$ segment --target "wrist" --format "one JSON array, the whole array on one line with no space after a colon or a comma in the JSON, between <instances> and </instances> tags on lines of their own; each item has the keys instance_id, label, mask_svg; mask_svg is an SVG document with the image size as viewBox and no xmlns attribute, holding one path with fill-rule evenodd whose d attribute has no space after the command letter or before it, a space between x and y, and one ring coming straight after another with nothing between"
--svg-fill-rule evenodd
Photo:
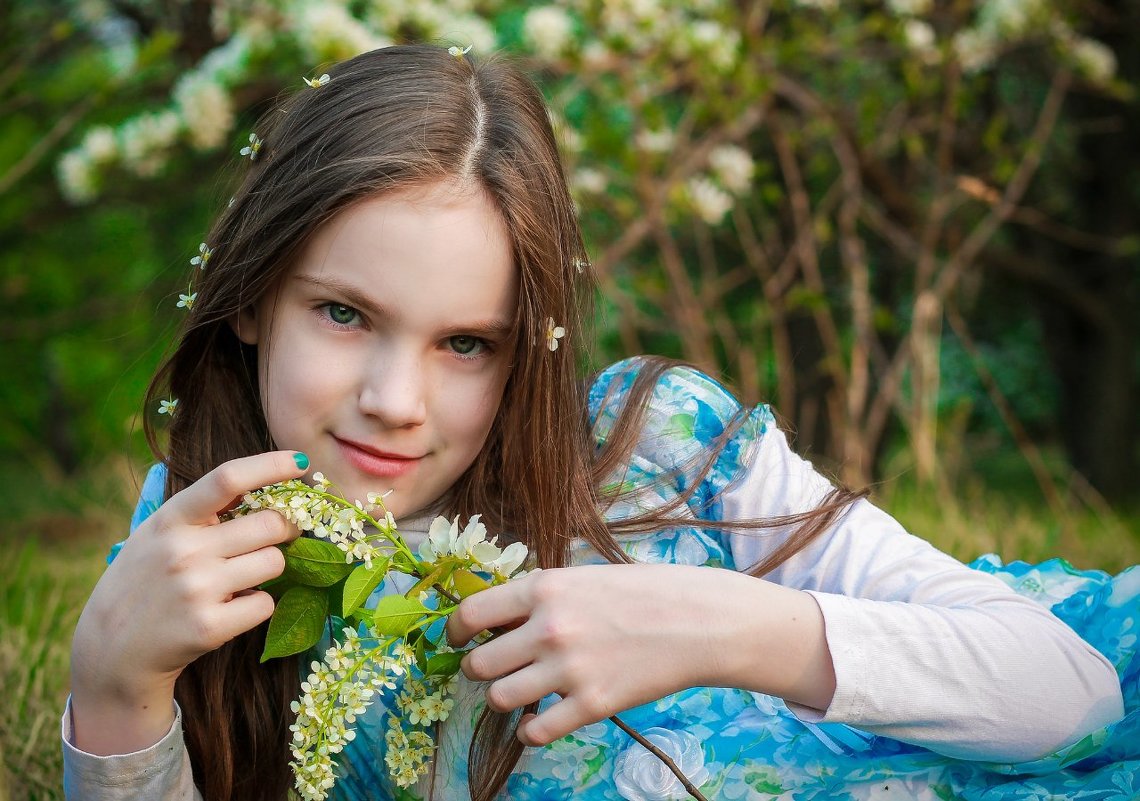
<instances>
[{"instance_id":1,"label":"wrist","mask_svg":"<svg viewBox=\"0 0 1140 801\"><path fill-rule=\"evenodd\" d=\"M722 657L713 664L719 664L718 686L736 687L779 697L785 700L820 710L827 710L835 691L834 667L826 638L824 617L819 605L809 593L738 573L733 573L727 600L733 606L718 617L720 622L713 630L719 641L710 644Z\"/></svg>"},{"instance_id":2,"label":"wrist","mask_svg":"<svg viewBox=\"0 0 1140 801\"><path fill-rule=\"evenodd\" d=\"M150 695L139 692L129 694L93 692L74 682L71 693L71 742L77 748L88 753L101 756L132 753L151 747L167 734L175 719L174 695L172 690L155 689Z\"/></svg>"}]
</instances>

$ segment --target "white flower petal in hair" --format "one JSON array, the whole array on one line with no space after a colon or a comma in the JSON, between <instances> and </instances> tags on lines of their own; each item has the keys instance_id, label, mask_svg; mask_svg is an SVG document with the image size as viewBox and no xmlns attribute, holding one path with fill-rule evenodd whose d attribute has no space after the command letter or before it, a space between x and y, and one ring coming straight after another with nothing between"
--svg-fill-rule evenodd
<instances>
[{"instance_id":1,"label":"white flower petal in hair","mask_svg":"<svg viewBox=\"0 0 1140 801\"><path fill-rule=\"evenodd\" d=\"M574 266L580 275L586 268L590 267L590 264L587 260L579 258L574 259Z\"/></svg>"},{"instance_id":2,"label":"white flower petal in hair","mask_svg":"<svg viewBox=\"0 0 1140 801\"><path fill-rule=\"evenodd\" d=\"M189 310L191 309L197 297L198 292L192 292L188 294L180 294L178 304L177 302L177 307Z\"/></svg>"},{"instance_id":3,"label":"white flower petal in hair","mask_svg":"<svg viewBox=\"0 0 1140 801\"><path fill-rule=\"evenodd\" d=\"M263 143L256 133L250 133L249 140L250 144L241 149L240 155L249 157L251 161L255 161Z\"/></svg>"},{"instance_id":4,"label":"white flower petal in hair","mask_svg":"<svg viewBox=\"0 0 1140 801\"><path fill-rule=\"evenodd\" d=\"M303 76L304 81L310 88L318 88L327 84L330 80L330 77L327 73L322 75L318 78L310 79Z\"/></svg>"},{"instance_id":5,"label":"white flower petal in hair","mask_svg":"<svg viewBox=\"0 0 1140 801\"><path fill-rule=\"evenodd\" d=\"M461 58L471 51L473 45L468 45L467 47L462 49L457 46L451 46L448 48L448 52L452 57Z\"/></svg>"},{"instance_id":6,"label":"white flower petal in hair","mask_svg":"<svg viewBox=\"0 0 1140 801\"><path fill-rule=\"evenodd\" d=\"M171 398L169 399L161 400L159 403L158 413L166 415L173 416L178 404L178 399Z\"/></svg>"},{"instance_id":7,"label":"white flower petal in hair","mask_svg":"<svg viewBox=\"0 0 1140 801\"><path fill-rule=\"evenodd\" d=\"M203 241L199 246L199 255L192 258L189 262L194 266L198 267L201 269L205 269L212 254L212 249Z\"/></svg>"},{"instance_id":8,"label":"white flower petal in hair","mask_svg":"<svg viewBox=\"0 0 1140 801\"><path fill-rule=\"evenodd\" d=\"M555 325L555 321L552 317L548 317L546 323L546 344L549 350L556 351L559 345L558 339L565 337L566 331L564 327Z\"/></svg>"}]
</instances>

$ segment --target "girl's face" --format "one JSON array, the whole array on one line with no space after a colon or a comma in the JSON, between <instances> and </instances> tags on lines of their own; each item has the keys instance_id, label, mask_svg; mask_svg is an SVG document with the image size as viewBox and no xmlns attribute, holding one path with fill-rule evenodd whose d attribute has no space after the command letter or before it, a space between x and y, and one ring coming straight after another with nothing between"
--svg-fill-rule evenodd
<instances>
[{"instance_id":1,"label":"girl's face","mask_svg":"<svg viewBox=\"0 0 1140 801\"><path fill-rule=\"evenodd\" d=\"M236 326L242 341L259 346L260 385L269 431L278 447L308 453L313 470L323 472L348 499L365 501L367 493L394 490L384 503L397 518L421 511L440 499L476 458L495 418L509 372L518 286L507 230L492 202L483 191L449 181L359 201L319 229L274 293L240 316Z\"/></svg>"}]
</instances>

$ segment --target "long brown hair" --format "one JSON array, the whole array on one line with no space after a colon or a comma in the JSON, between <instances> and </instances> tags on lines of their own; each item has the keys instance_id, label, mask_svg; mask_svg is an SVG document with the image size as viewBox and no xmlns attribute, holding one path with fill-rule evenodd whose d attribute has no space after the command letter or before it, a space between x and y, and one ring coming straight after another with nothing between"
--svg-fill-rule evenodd
<instances>
[{"instance_id":1,"label":"long brown hair","mask_svg":"<svg viewBox=\"0 0 1140 801\"><path fill-rule=\"evenodd\" d=\"M259 393L256 348L242 344L229 325L234 316L272 291L316 230L347 206L363 198L446 179L472 182L486 191L506 223L519 279L516 348L501 405L483 450L452 490L448 514L481 514L489 527L525 542L541 568L568 565L571 541L581 537L612 562L628 561L614 534L670 525L685 496L666 508L610 526L598 510L607 501L597 488L602 476L630 454L646 399L668 360L646 361L607 445L597 457L586 415L585 385L576 377L576 350L583 346L593 287L577 265L587 257L542 97L533 83L501 56L476 62L432 46L397 46L366 53L331 68L327 85L301 90L265 116L256 129L262 143L239 188L206 237L212 255L197 279L197 297L172 356L161 367L148 392L148 406L168 392L180 399L165 454L148 422L147 431L153 450L168 465L167 497L185 488L221 462L274 448ZM289 793L289 703L299 691L297 659L258 662L265 624L188 665L175 686L196 781L208 801L279 801ZM487 712L481 719L471 746L470 787L475 801L497 796L523 749L513 734L514 716ZM815 512L774 524L803 523L789 544L758 570L769 570L823 530L853 496L840 491ZM563 351L551 355L542 345L547 317L568 329ZM706 474L717 456L712 450L696 472ZM771 525L774 521L743 521L742 528Z\"/></svg>"}]
</instances>

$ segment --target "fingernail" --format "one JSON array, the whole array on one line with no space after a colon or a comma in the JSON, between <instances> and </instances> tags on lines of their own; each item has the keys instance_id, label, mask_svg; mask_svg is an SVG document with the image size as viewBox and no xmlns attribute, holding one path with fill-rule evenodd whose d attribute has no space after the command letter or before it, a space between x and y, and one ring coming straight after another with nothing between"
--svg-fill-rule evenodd
<instances>
[{"instance_id":1,"label":"fingernail","mask_svg":"<svg viewBox=\"0 0 1140 801\"><path fill-rule=\"evenodd\" d=\"M308 468L310 463L309 459L305 453L301 452L296 452L293 457L298 469L304 470Z\"/></svg>"}]
</instances>

